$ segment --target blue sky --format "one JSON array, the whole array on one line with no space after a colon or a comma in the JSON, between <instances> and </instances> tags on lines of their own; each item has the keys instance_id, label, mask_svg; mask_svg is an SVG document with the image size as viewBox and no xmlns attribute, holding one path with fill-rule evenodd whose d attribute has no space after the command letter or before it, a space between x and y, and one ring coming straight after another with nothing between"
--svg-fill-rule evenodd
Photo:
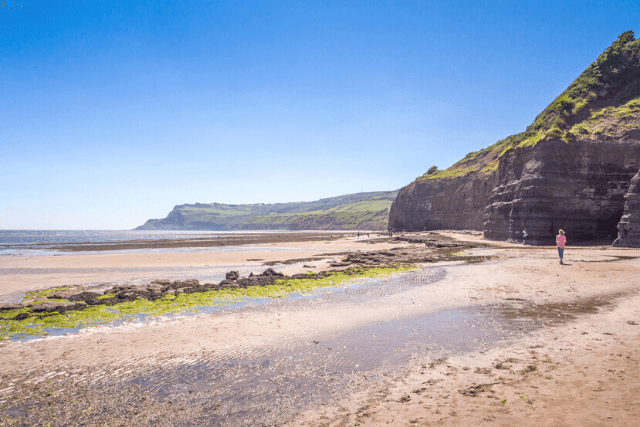
<instances>
[{"instance_id":1,"label":"blue sky","mask_svg":"<svg viewBox=\"0 0 640 427\"><path fill-rule=\"evenodd\" d=\"M166 215L176 204L201 202L242 203L305 201L363 191L393 190L405 186L433 165L444 169L466 155L522 130L623 31L633 30L640 36L640 4L636 1L496 1L492 2L450 1L145 1L0 1L0 229L127 229Z\"/></svg>"}]
</instances>

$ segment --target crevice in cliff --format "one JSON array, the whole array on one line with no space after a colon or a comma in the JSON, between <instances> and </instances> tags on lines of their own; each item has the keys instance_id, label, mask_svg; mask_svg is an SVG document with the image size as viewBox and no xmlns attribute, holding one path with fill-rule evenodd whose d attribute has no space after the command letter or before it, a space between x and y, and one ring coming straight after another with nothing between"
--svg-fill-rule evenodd
<instances>
[{"instance_id":1,"label":"crevice in cliff","mask_svg":"<svg viewBox=\"0 0 640 427\"><path fill-rule=\"evenodd\" d=\"M617 237L618 233L618 229L617 227L623 215L624 211L624 201L619 207L611 216L597 220L597 231L599 235L604 235L609 238L613 241Z\"/></svg>"}]
</instances>

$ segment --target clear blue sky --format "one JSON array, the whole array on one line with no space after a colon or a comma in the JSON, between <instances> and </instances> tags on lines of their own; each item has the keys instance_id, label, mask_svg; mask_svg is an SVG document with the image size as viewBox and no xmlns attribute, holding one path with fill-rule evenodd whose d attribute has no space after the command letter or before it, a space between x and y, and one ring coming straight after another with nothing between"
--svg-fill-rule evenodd
<instances>
[{"instance_id":1,"label":"clear blue sky","mask_svg":"<svg viewBox=\"0 0 640 427\"><path fill-rule=\"evenodd\" d=\"M166 215L176 204L202 202L242 203L304 201L350 193L399 189L434 165L445 169L466 154L526 128L541 110L574 80L620 33L633 29L640 36L640 1L616 1L226 1L0 1L0 229L127 229Z\"/></svg>"}]
</instances>

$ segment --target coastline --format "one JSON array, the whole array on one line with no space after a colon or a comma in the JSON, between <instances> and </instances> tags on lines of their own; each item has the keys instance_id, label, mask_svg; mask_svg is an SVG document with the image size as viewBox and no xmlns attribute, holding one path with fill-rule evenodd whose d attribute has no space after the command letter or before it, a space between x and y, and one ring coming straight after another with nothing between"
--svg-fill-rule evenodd
<instances>
[{"instance_id":1,"label":"coastline","mask_svg":"<svg viewBox=\"0 0 640 427\"><path fill-rule=\"evenodd\" d=\"M158 253L155 242L145 243L141 251L129 252L107 250L81 254L70 252L63 255L17 256L0 257L0 298L4 295L68 285L97 285L105 283L146 283L159 278L177 279L222 280L227 271L244 267L247 271L262 272L264 264L295 259L318 258L306 263L313 265L318 271L329 268L329 262L336 257L333 253L363 250L410 246L405 242L386 241L382 239L373 245L367 240L338 233L325 234L312 232L277 236L271 233L252 238L250 243L242 236L224 239L209 246L198 246L202 243L188 238L175 243L178 247L173 249L164 247ZM288 275L304 272L303 263L283 266L276 268ZM175 250L182 248L195 248L193 252ZM328 240L332 236L338 236Z\"/></svg>"},{"instance_id":2,"label":"coastline","mask_svg":"<svg viewBox=\"0 0 640 427\"><path fill-rule=\"evenodd\" d=\"M178 369L228 355L232 359L300 347L306 348L382 322L408 322L453 310L477 310L496 322L496 331L504 330L504 337L468 351L457 350L447 355L447 362L437 362L445 354L429 343L429 349L415 350L399 372L373 384L355 375L354 381L361 381L361 388L342 388L342 397L329 399L322 405L298 411L294 419L276 417L277 425L334 426L359 423L366 425L458 425L462 422L510 424L523 422L525 416L534 416L540 425L597 425L615 415L616 425L629 425L639 414L631 400L638 383L639 327L628 322L640 323L638 284L640 250L588 247L568 248L565 267L558 265L554 249L480 240L477 236L442 231L448 237L485 244L462 254L498 257L475 265L451 261L427 264L424 271L443 269L445 276L425 285L414 286L410 274L400 275L401 287L364 300L354 287L354 299L338 299L329 303L292 300L216 313L88 329L67 336L0 344L3 383L11 385L3 393L17 400L3 402L8 411L20 402L37 404L44 417L65 419L61 409L53 410L47 403L49 388L57 404L70 409L105 407L132 394L131 381L150 371ZM49 273L16 274L6 285L17 283L20 290L31 290L38 279L50 285L65 280L105 278L100 268L145 268L240 264L261 270L263 262L278 261L282 272L309 271L298 263L287 265L282 261L307 257L325 247L330 254L368 249L417 248L420 244L398 241L344 239L327 242L277 243L246 252L135 254L99 254L24 258L14 267L26 270L49 268ZM110 419L97 417L109 425L147 425L153 414L164 414L158 425L182 424L203 408L185 403L190 415L169 406L147 389L134 388L147 399L136 419L126 404ZM92 392L87 392L84 406L68 402L83 381L109 393L102 404ZM194 402L211 391L196 391L188 395ZM333 269L326 259L316 262L317 269ZM345 362L356 363L360 356L346 354ZM460 392L480 385L482 390L466 395ZM123 280L141 272L121 272ZM7 268L7 260L0 258L0 268ZM69 273L68 268L87 270L80 273ZM173 401L182 401L182 394L173 394ZM606 395L607 406L597 400ZM495 368L502 361L508 369ZM521 322L522 332L513 322ZM551 403L561 402L555 410Z\"/></svg>"}]
</instances>

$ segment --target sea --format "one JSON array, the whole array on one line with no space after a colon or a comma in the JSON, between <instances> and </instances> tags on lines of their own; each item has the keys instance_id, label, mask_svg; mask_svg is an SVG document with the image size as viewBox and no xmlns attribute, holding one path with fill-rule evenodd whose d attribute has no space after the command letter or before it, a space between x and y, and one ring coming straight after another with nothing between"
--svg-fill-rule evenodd
<instances>
[{"instance_id":1,"label":"sea","mask_svg":"<svg viewBox=\"0 0 640 427\"><path fill-rule=\"evenodd\" d=\"M147 241L171 239L197 238L201 237L206 238L228 236L233 234L262 233L271 233L276 231L196 231L174 230L0 230L0 256L30 256L60 254L70 254L68 252L51 249L57 246L68 244L104 244L137 241ZM173 249L174 252L179 250Z\"/></svg>"}]
</instances>

